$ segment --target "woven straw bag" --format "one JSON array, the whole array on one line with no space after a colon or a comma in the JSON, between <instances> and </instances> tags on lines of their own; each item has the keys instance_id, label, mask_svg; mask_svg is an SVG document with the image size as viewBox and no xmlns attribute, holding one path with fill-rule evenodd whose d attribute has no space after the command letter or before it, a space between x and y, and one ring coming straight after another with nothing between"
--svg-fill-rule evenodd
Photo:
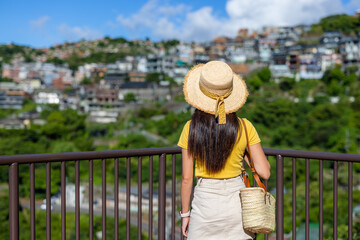
<instances>
[{"instance_id":1,"label":"woven straw bag","mask_svg":"<svg viewBox=\"0 0 360 240\"><path fill-rule=\"evenodd\" d=\"M248 175L244 167L242 169L242 175L246 188L240 188L240 196L242 207L242 213L243 225L244 229L254 233L272 233L275 229L275 207L276 203L275 199L266 189L265 185L261 181L254 167L251 155L247 131L245 123L243 119L241 119L245 131L247 142L247 149L249 156L249 161L251 170L254 177L259 187L251 187L250 184Z\"/></svg>"}]
</instances>

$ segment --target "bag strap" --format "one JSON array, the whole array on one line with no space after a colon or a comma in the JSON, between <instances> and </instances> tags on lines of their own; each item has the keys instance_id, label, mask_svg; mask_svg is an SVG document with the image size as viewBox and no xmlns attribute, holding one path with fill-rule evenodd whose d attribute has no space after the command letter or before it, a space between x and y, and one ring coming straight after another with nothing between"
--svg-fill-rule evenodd
<instances>
[{"instance_id":1,"label":"bag strap","mask_svg":"<svg viewBox=\"0 0 360 240\"><path fill-rule=\"evenodd\" d=\"M249 155L249 165L251 169L251 171L259 187L263 188L265 191L266 193L267 191L267 190L265 186L261 181L255 169L252 158L251 153L249 141L249 139L246 126L245 123L245 122L241 117L241 121L244 128L246 137L247 145L247 151ZM251 187L248 175L244 167L242 167L242 174L244 181L246 187Z\"/></svg>"}]
</instances>

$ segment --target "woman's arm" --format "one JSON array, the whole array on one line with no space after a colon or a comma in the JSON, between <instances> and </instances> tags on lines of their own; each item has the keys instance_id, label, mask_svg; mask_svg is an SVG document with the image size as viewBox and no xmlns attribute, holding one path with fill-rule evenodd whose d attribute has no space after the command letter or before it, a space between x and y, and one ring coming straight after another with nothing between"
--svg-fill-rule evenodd
<instances>
[{"instance_id":1,"label":"woman's arm","mask_svg":"<svg viewBox=\"0 0 360 240\"><path fill-rule=\"evenodd\" d=\"M250 148L251 153L254 166L255 169L258 174L262 179L267 180L270 178L270 165L263 151L262 147L260 143L256 143L258 144L251 145ZM244 158L249 165L249 160L246 154Z\"/></svg>"},{"instance_id":2,"label":"woman's arm","mask_svg":"<svg viewBox=\"0 0 360 240\"><path fill-rule=\"evenodd\" d=\"M182 207L181 212L183 213L187 213L190 209L190 198L192 190L193 184L193 159L191 155L189 153L187 149L182 149L182 170L181 191L181 205ZM187 217L182 219L183 224L182 228L183 236L187 236L188 229L188 225L190 221L190 217Z\"/></svg>"}]
</instances>

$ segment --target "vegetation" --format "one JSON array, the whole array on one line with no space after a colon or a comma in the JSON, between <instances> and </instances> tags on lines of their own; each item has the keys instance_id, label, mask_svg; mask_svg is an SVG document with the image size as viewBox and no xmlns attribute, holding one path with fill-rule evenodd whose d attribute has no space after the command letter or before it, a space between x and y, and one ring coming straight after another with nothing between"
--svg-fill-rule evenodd
<instances>
[{"instance_id":1,"label":"vegetation","mask_svg":"<svg viewBox=\"0 0 360 240\"><path fill-rule=\"evenodd\" d=\"M318 34L322 34L323 32L332 31L339 31L347 35L353 34L357 35L360 31L360 19L359 17L355 17L344 14L339 14L341 15L334 15L326 17L321 19L319 23L315 24L314 23L311 27L310 33Z\"/></svg>"},{"instance_id":2,"label":"vegetation","mask_svg":"<svg viewBox=\"0 0 360 240\"><path fill-rule=\"evenodd\" d=\"M0 239L9 239L8 225L9 211L9 205L8 194L1 194L0 199ZM30 237L30 211L26 209L20 209L19 218L19 240L28 240ZM46 212L42 210L38 210L35 214L35 227L36 239L45 240L46 238L46 216ZM61 213L51 213L51 239L60 240L61 238ZM75 239L75 214L70 212L66 213L66 239ZM80 214L80 239L89 239L89 215L85 214ZM107 224L106 229L106 238L110 239L114 239L114 217L106 217ZM94 224L93 229L94 235L102 231L102 216L94 216ZM119 239L126 239L126 221L123 219L119 219ZM130 227L130 239L138 239L137 234L137 228L132 226ZM144 233L142 233L141 239L148 239L148 236Z\"/></svg>"}]
</instances>

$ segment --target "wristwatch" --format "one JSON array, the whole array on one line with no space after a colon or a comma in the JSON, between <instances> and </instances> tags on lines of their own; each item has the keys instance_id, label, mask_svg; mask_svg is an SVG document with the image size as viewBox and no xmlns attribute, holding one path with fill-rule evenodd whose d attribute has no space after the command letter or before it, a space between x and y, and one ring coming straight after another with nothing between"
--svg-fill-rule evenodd
<instances>
[{"instance_id":1,"label":"wristwatch","mask_svg":"<svg viewBox=\"0 0 360 240\"><path fill-rule=\"evenodd\" d=\"M190 210L186 213L182 213L181 211L179 212L181 217L182 218L191 216L190 215Z\"/></svg>"}]
</instances>

